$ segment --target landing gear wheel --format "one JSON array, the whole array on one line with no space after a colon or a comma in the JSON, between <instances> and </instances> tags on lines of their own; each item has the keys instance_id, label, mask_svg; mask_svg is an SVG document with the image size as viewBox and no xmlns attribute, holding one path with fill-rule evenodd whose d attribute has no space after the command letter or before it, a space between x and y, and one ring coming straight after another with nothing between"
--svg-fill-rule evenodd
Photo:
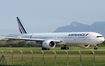
<instances>
[{"instance_id":1,"label":"landing gear wheel","mask_svg":"<svg viewBox=\"0 0 105 66\"><path fill-rule=\"evenodd\" d=\"M99 48L95 47L94 46L94 50L97 50Z\"/></svg>"},{"instance_id":2,"label":"landing gear wheel","mask_svg":"<svg viewBox=\"0 0 105 66\"><path fill-rule=\"evenodd\" d=\"M61 46L61 50L69 50L69 46L68 48L65 44L62 48Z\"/></svg>"},{"instance_id":3,"label":"landing gear wheel","mask_svg":"<svg viewBox=\"0 0 105 66\"><path fill-rule=\"evenodd\" d=\"M49 50L51 49L47 48L42 47L42 50Z\"/></svg>"}]
</instances>

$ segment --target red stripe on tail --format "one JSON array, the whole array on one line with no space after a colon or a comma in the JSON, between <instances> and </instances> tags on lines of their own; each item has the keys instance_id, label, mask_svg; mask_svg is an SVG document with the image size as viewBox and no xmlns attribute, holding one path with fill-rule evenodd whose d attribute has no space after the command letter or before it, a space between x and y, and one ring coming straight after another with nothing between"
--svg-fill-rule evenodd
<instances>
[{"instance_id":1,"label":"red stripe on tail","mask_svg":"<svg viewBox=\"0 0 105 66\"><path fill-rule=\"evenodd\" d=\"M19 26L19 30L22 35L22 31Z\"/></svg>"}]
</instances>

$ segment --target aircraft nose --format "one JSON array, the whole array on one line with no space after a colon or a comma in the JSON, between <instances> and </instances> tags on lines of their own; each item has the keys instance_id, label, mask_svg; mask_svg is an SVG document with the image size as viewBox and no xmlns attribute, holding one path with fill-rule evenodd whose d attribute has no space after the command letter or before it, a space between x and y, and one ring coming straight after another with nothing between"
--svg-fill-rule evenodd
<instances>
[{"instance_id":1,"label":"aircraft nose","mask_svg":"<svg viewBox=\"0 0 105 66\"><path fill-rule=\"evenodd\" d=\"M101 37L102 44L103 44L105 40L104 36L102 39Z\"/></svg>"}]
</instances>

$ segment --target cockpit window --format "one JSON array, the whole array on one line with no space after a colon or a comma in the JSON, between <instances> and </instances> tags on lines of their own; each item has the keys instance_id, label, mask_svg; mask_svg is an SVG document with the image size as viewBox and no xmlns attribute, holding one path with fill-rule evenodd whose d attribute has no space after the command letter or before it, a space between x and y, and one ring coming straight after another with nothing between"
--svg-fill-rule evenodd
<instances>
[{"instance_id":1,"label":"cockpit window","mask_svg":"<svg viewBox=\"0 0 105 66\"><path fill-rule=\"evenodd\" d=\"M97 36L97 38L103 37L101 36Z\"/></svg>"}]
</instances>

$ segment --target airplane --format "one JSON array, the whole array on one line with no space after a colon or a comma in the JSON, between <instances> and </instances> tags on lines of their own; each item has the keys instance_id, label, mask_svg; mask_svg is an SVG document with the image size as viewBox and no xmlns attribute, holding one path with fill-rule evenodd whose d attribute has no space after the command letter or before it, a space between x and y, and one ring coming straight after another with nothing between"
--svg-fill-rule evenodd
<instances>
[{"instance_id":1,"label":"airplane","mask_svg":"<svg viewBox=\"0 0 105 66\"><path fill-rule=\"evenodd\" d=\"M36 43L40 43L42 46L42 50L49 50L56 47L56 45L62 45L61 50L65 50L64 49L68 50L70 48L66 46L71 45L78 45L80 47L87 48L91 45L94 45L94 50L95 50L99 49L97 47L98 44L102 44L103 40L104 42L104 38L101 34L94 32L59 32L45 33L27 33L27 32L23 26L19 18L17 16L16 19L17 17L18 27L21 34L17 35L12 35L14 34L6 36L6 39L12 39L21 40L32 41L36 41Z\"/></svg>"}]
</instances>

